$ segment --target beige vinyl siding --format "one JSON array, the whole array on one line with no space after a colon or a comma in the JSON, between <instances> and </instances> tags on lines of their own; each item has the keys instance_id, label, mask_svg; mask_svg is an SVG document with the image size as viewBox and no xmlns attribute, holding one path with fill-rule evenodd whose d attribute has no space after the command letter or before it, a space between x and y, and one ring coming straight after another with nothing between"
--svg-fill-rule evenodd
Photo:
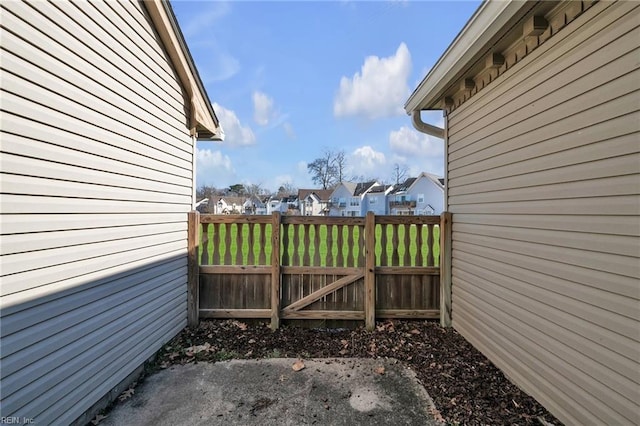
<instances>
[{"instance_id":1,"label":"beige vinyl siding","mask_svg":"<svg viewBox=\"0 0 640 426\"><path fill-rule=\"evenodd\" d=\"M478 93L448 115L448 210L453 213L452 278L454 327L485 354L513 380L567 424L640 424L640 135L640 6L634 2L599 2Z\"/></svg>"},{"instance_id":2,"label":"beige vinyl siding","mask_svg":"<svg viewBox=\"0 0 640 426\"><path fill-rule=\"evenodd\" d=\"M187 128L183 91L143 5L126 2L12 2L0 3L2 44L0 177L1 233L0 363L2 415L34 418L36 423L70 424L115 386L186 325L187 237L187 212L191 210L193 183L193 140Z\"/></svg>"}]
</instances>

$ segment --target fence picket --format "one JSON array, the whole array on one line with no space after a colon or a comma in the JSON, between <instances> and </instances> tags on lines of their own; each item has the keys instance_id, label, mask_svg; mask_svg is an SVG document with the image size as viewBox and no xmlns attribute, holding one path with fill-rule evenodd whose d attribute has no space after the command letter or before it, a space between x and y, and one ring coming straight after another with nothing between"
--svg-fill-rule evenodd
<instances>
[{"instance_id":1,"label":"fence picket","mask_svg":"<svg viewBox=\"0 0 640 426\"><path fill-rule=\"evenodd\" d=\"M236 237L236 248L235 265L244 265L244 243L245 239L244 232L245 224L236 224L236 230L237 228Z\"/></svg>"},{"instance_id":2,"label":"fence picket","mask_svg":"<svg viewBox=\"0 0 640 426\"><path fill-rule=\"evenodd\" d=\"M427 228L428 232L427 237L427 245L428 249L427 256L427 266L433 266L435 265L434 260L435 262L434 255L434 225L430 224Z\"/></svg>"},{"instance_id":3,"label":"fence picket","mask_svg":"<svg viewBox=\"0 0 640 426\"><path fill-rule=\"evenodd\" d=\"M293 252L292 265L300 266L300 250L301 246L300 235L299 229L300 231L300 226L293 226Z\"/></svg>"},{"instance_id":4,"label":"fence picket","mask_svg":"<svg viewBox=\"0 0 640 426\"><path fill-rule=\"evenodd\" d=\"M310 264L310 234L309 236L310 230L310 225L304 223L303 228L304 232L303 251L302 265L304 265L309 266Z\"/></svg>"},{"instance_id":5,"label":"fence picket","mask_svg":"<svg viewBox=\"0 0 640 426\"><path fill-rule=\"evenodd\" d=\"M314 231L313 243L314 251L314 255L313 266L320 266L321 264L320 247L320 229L322 225L311 225Z\"/></svg>"},{"instance_id":6,"label":"fence picket","mask_svg":"<svg viewBox=\"0 0 640 426\"><path fill-rule=\"evenodd\" d=\"M336 264L339 265L343 265L345 261L344 258L344 240L343 236L344 232L344 226L342 225L337 225L337 255Z\"/></svg>"},{"instance_id":7,"label":"fence picket","mask_svg":"<svg viewBox=\"0 0 640 426\"><path fill-rule=\"evenodd\" d=\"M258 264L262 265L266 264L266 236L267 224L261 223L258 224L260 233L259 241L259 245Z\"/></svg>"},{"instance_id":8,"label":"fence picket","mask_svg":"<svg viewBox=\"0 0 640 426\"><path fill-rule=\"evenodd\" d=\"M424 266L423 243L423 236L424 226L420 225L416 225L416 248L415 263L414 261L415 266Z\"/></svg>"},{"instance_id":9,"label":"fence picket","mask_svg":"<svg viewBox=\"0 0 640 426\"><path fill-rule=\"evenodd\" d=\"M255 238L254 232L255 224L249 222L248 227L248 244L247 265L255 265Z\"/></svg>"},{"instance_id":10,"label":"fence picket","mask_svg":"<svg viewBox=\"0 0 640 426\"><path fill-rule=\"evenodd\" d=\"M404 252L402 266L411 266L410 253L410 226L412 225L405 224L401 226L403 226L404 234Z\"/></svg>"},{"instance_id":11,"label":"fence picket","mask_svg":"<svg viewBox=\"0 0 640 426\"><path fill-rule=\"evenodd\" d=\"M208 240L209 242L208 233L209 224L205 222L202 226L202 234L201 255L200 264L205 265L209 263L209 247Z\"/></svg>"},{"instance_id":12,"label":"fence picket","mask_svg":"<svg viewBox=\"0 0 640 426\"><path fill-rule=\"evenodd\" d=\"M399 243L398 228L398 224L394 224L389 226L393 227L392 228L392 248L391 265L394 266L399 266L399 256L398 249Z\"/></svg>"},{"instance_id":13,"label":"fence picket","mask_svg":"<svg viewBox=\"0 0 640 426\"><path fill-rule=\"evenodd\" d=\"M220 224L214 222L213 227L213 242L212 265L219 265L221 261L220 250L221 247L220 242Z\"/></svg>"},{"instance_id":14,"label":"fence picket","mask_svg":"<svg viewBox=\"0 0 640 426\"><path fill-rule=\"evenodd\" d=\"M347 226L347 257L346 264L349 268L354 266L354 247L355 243L354 238L354 230L355 226Z\"/></svg>"}]
</instances>

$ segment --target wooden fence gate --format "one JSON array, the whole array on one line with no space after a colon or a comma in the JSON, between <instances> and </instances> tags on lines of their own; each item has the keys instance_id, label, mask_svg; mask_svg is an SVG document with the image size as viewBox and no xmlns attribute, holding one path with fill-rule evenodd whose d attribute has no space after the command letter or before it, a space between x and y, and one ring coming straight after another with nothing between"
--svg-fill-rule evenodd
<instances>
[{"instance_id":1,"label":"wooden fence gate","mask_svg":"<svg viewBox=\"0 0 640 426\"><path fill-rule=\"evenodd\" d=\"M272 328L277 328L282 320L364 320L368 328L373 328L376 318L439 318L446 326L450 304L450 290L441 291L441 269L446 268L446 262L440 262L442 249L446 250L450 215L446 212L441 216L376 216L370 213L365 217L282 216L278 212L270 216L252 215L202 215L192 211L189 222L189 324L196 325L199 318L270 318Z\"/></svg>"}]
</instances>

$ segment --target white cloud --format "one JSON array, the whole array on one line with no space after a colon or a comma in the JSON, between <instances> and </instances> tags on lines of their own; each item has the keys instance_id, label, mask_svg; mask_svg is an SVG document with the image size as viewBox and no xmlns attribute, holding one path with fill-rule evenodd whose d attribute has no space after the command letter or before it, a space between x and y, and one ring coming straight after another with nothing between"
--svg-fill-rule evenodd
<instances>
[{"instance_id":1,"label":"white cloud","mask_svg":"<svg viewBox=\"0 0 640 426\"><path fill-rule=\"evenodd\" d=\"M240 71L241 67L238 60L223 49L213 47L207 48L207 58L203 61L198 62L201 76L204 83L212 83L227 80L234 76Z\"/></svg>"},{"instance_id":2,"label":"white cloud","mask_svg":"<svg viewBox=\"0 0 640 426\"><path fill-rule=\"evenodd\" d=\"M186 38L190 38L200 33L205 32L209 33L214 24L229 14L231 10L230 3L225 1L217 1L200 4L197 8L193 9L199 12L185 24L181 26L183 34Z\"/></svg>"},{"instance_id":3,"label":"white cloud","mask_svg":"<svg viewBox=\"0 0 640 426\"><path fill-rule=\"evenodd\" d=\"M254 110L254 118L255 122L262 126L266 126L269 122L274 116L274 104L273 99L266 95L265 93L256 91L252 95Z\"/></svg>"},{"instance_id":4,"label":"white cloud","mask_svg":"<svg viewBox=\"0 0 640 426\"><path fill-rule=\"evenodd\" d=\"M349 162L352 166L352 171L354 175L369 177L374 176L379 176L381 171L386 164L386 158L384 153L377 151L370 146L366 145L361 147L360 147L353 151Z\"/></svg>"},{"instance_id":5,"label":"white cloud","mask_svg":"<svg viewBox=\"0 0 640 426\"><path fill-rule=\"evenodd\" d=\"M288 137L293 140L294 139L296 139L296 135L295 131L293 127L289 122L285 122L283 125L283 128Z\"/></svg>"},{"instance_id":6,"label":"white cloud","mask_svg":"<svg viewBox=\"0 0 640 426\"><path fill-rule=\"evenodd\" d=\"M406 126L402 126L399 130L391 131L389 137L389 143L392 150L399 155L409 157L442 157L444 150L444 142L440 139L424 134L418 132Z\"/></svg>"},{"instance_id":7,"label":"white cloud","mask_svg":"<svg viewBox=\"0 0 640 426\"><path fill-rule=\"evenodd\" d=\"M351 79L343 76L340 82L339 90L334 102L334 116L339 117L353 115L362 115L371 119L389 116L399 115L403 113L403 105L410 92L407 82L411 68L411 55L405 43L401 43L394 55L384 58L376 56L370 56L366 58L360 72L356 72Z\"/></svg>"},{"instance_id":8,"label":"white cloud","mask_svg":"<svg viewBox=\"0 0 640 426\"><path fill-rule=\"evenodd\" d=\"M213 107L216 114L219 119L225 133L225 138L224 142L226 145L239 146L245 146L254 144L256 140L255 135L250 127L246 126L243 126L234 111L227 109L214 102Z\"/></svg>"},{"instance_id":9,"label":"white cloud","mask_svg":"<svg viewBox=\"0 0 640 426\"><path fill-rule=\"evenodd\" d=\"M233 167L232 162L229 156L225 155L220 151L216 151L208 149L202 149L196 148L196 181L197 186L205 184L211 184L220 186L223 181L226 186L226 181L235 176L235 171Z\"/></svg>"},{"instance_id":10,"label":"white cloud","mask_svg":"<svg viewBox=\"0 0 640 426\"><path fill-rule=\"evenodd\" d=\"M389 137L389 144L393 154L392 159L393 163L406 164L409 168L411 176L416 176L422 172L430 172L442 176L444 167L444 141L438 138L432 137L412 129L403 125L400 129L390 132Z\"/></svg>"}]
</instances>

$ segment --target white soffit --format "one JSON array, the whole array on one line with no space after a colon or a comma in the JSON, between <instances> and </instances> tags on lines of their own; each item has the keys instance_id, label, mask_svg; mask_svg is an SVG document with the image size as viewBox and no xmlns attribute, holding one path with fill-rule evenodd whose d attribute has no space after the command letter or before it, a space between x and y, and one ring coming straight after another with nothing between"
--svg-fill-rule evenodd
<instances>
[{"instance_id":1,"label":"white soffit","mask_svg":"<svg viewBox=\"0 0 640 426\"><path fill-rule=\"evenodd\" d=\"M510 21L524 10L531 9L536 2L517 0L486 0L481 5L437 62L405 103L405 111L409 114L413 111L418 110L441 109L439 102L443 93L449 86L462 77L461 74L477 60L478 56L488 53L493 43L500 38L500 33L510 26Z\"/></svg>"}]
</instances>

